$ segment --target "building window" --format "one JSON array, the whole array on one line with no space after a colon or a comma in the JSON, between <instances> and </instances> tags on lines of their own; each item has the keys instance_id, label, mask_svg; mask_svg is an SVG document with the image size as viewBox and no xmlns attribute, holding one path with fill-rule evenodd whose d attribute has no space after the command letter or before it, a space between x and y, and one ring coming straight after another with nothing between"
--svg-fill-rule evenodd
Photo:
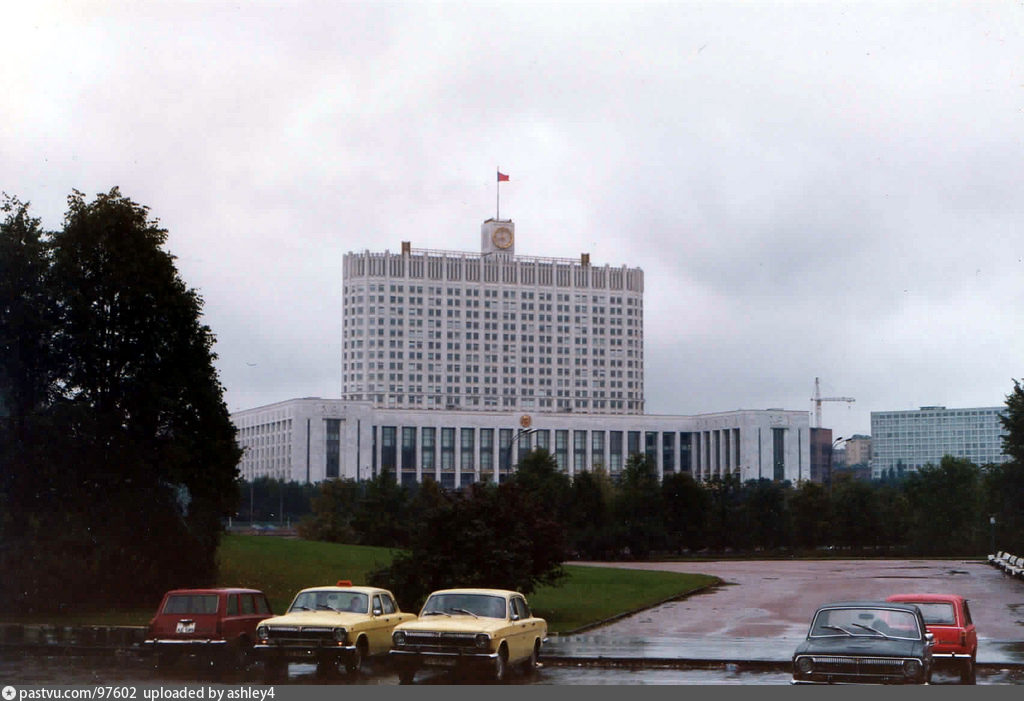
<instances>
[{"instance_id":1,"label":"building window","mask_svg":"<svg viewBox=\"0 0 1024 701\"><path fill-rule=\"evenodd\" d=\"M326 459L325 476L327 479L340 477L340 419L325 419L325 449Z\"/></svg>"},{"instance_id":2,"label":"building window","mask_svg":"<svg viewBox=\"0 0 1024 701\"><path fill-rule=\"evenodd\" d=\"M463 478L465 478L465 473L470 473L474 471L475 429L471 428L461 428L460 463L460 468L463 473Z\"/></svg>"},{"instance_id":3,"label":"building window","mask_svg":"<svg viewBox=\"0 0 1024 701\"><path fill-rule=\"evenodd\" d=\"M680 444L680 463L679 468L681 472L691 472L692 458L692 441L693 433L683 432L679 434Z\"/></svg>"},{"instance_id":4,"label":"building window","mask_svg":"<svg viewBox=\"0 0 1024 701\"><path fill-rule=\"evenodd\" d=\"M652 466L657 466L658 454L658 436L657 432L647 431L645 434L645 449L644 453L646 458Z\"/></svg>"},{"instance_id":5,"label":"building window","mask_svg":"<svg viewBox=\"0 0 1024 701\"><path fill-rule=\"evenodd\" d=\"M416 431L415 427L402 427L402 444L401 448L402 466L402 470L415 472L416 466L415 460L416 448Z\"/></svg>"},{"instance_id":6,"label":"building window","mask_svg":"<svg viewBox=\"0 0 1024 701\"><path fill-rule=\"evenodd\" d=\"M774 477L774 481L783 481L785 478L785 429L781 428L772 428L773 440L773 455Z\"/></svg>"},{"instance_id":7,"label":"building window","mask_svg":"<svg viewBox=\"0 0 1024 701\"><path fill-rule=\"evenodd\" d=\"M493 473L494 467L494 428L484 428L480 430L479 448L480 450L479 460L481 475L482 479L489 479Z\"/></svg>"},{"instance_id":8,"label":"building window","mask_svg":"<svg viewBox=\"0 0 1024 701\"><path fill-rule=\"evenodd\" d=\"M381 428L381 471L388 471L397 476L397 446L396 442L397 436L397 427L391 426L385 426Z\"/></svg>"},{"instance_id":9,"label":"building window","mask_svg":"<svg viewBox=\"0 0 1024 701\"><path fill-rule=\"evenodd\" d=\"M422 429L422 447L421 460L422 470L424 474L434 475L436 468L436 428L432 427L426 427Z\"/></svg>"},{"instance_id":10,"label":"building window","mask_svg":"<svg viewBox=\"0 0 1024 701\"><path fill-rule=\"evenodd\" d=\"M606 469L604 453L605 451L605 431L591 431L591 469Z\"/></svg>"},{"instance_id":11,"label":"building window","mask_svg":"<svg viewBox=\"0 0 1024 701\"><path fill-rule=\"evenodd\" d=\"M555 430L555 458L559 468L563 472L567 470L568 462L568 430Z\"/></svg>"},{"instance_id":12,"label":"building window","mask_svg":"<svg viewBox=\"0 0 1024 701\"><path fill-rule=\"evenodd\" d=\"M441 468L442 472L455 470L455 428L446 427L441 429ZM454 481L452 481L452 487L454 487Z\"/></svg>"},{"instance_id":13,"label":"building window","mask_svg":"<svg viewBox=\"0 0 1024 701\"><path fill-rule=\"evenodd\" d=\"M627 460L634 455L640 454L640 431L629 431L627 435Z\"/></svg>"},{"instance_id":14,"label":"building window","mask_svg":"<svg viewBox=\"0 0 1024 701\"><path fill-rule=\"evenodd\" d=\"M617 474L621 472L623 465L623 431L609 431L609 472L612 474Z\"/></svg>"},{"instance_id":15,"label":"building window","mask_svg":"<svg viewBox=\"0 0 1024 701\"><path fill-rule=\"evenodd\" d=\"M506 474L510 472L511 466L511 455L512 429L499 429L499 466L502 474Z\"/></svg>"},{"instance_id":16,"label":"building window","mask_svg":"<svg viewBox=\"0 0 1024 701\"><path fill-rule=\"evenodd\" d=\"M664 432L662 435L662 467L664 473L675 472L675 455L676 449L675 442L676 434L673 432Z\"/></svg>"},{"instance_id":17,"label":"building window","mask_svg":"<svg viewBox=\"0 0 1024 701\"><path fill-rule=\"evenodd\" d=\"M586 459L586 431L577 430L573 432L573 466L574 472L581 472L587 470Z\"/></svg>"}]
</instances>

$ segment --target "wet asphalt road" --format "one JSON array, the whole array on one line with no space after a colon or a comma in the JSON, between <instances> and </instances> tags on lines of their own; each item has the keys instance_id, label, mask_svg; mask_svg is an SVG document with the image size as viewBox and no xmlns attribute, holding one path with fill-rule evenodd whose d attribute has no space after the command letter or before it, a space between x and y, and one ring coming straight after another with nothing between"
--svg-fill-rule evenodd
<instances>
[{"instance_id":1,"label":"wet asphalt road","mask_svg":"<svg viewBox=\"0 0 1024 701\"><path fill-rule=\"evenodd\" d=\"M670 563L586 563L594 565L708 573L721 577L723 584L687 598L666 603L621 618L581 634L552 639L547 651L552 656L542 670L530 677L514 675L509 685L590 685L621 684L656 685L788 685L791 677L783 664L806 631L807 620L817 604L827 600L881 598L895 592L942 591L967 595L979 630L978 685L1023 685L1024 677L1024 581L1009 578L984 562L959 560L837 561L725 561ZM0 649L0 685L137 683L142 684L263 684L258 666L244 674L218 678L209 669L184 664L169 672L158 673L131 653L104 657L19 654ZM393 685L399 682L383 661L355 679L318 677L312 665L292 664L287 685ZM416 684L487 683L483 680L457 680L443 673L424 671L417 675ZM936 684L957 684L956 677L939 672L933 677ZM725 663L728 659L770 662L760 666ZM678 661L667 665L649 664L659 658ZM692 658L705 664L678 664L679 659ZM627 664L608 664L617 658Z\"/></svg>"}]
</instances>

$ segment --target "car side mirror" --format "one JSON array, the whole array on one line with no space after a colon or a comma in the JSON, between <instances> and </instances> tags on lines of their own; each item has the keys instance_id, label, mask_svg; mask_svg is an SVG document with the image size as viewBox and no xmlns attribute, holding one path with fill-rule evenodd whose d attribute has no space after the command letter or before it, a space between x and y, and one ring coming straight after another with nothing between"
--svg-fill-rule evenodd
<instances>
[{"instance_id":1,"label":"car side mirror","mask_svg":"<svg viewBox=\"0 0 1024 701\"><path fill-rule=\"evenodd\" d=\"M520 616L516 613L512 613L510 617L511 621L516 621L520 620Z\"/></svg>"},{"instance_id":2,"label":"car side mirror","mask_svg":"<svg viewBox=\"0 0 1024 701\"><path fill-rule=\"evenodd\" d=\"M374 616L378 616L382 615L383 612L381 608L374 608L372 612L373 617Z\"/></svg>"},{"instance_id":3,"label":"car side mirror","mask_svg":"<svg viewBox=\"0 0 1024 701\"><path fill-rule=\"evenodd\" d=\"M926 632L925 637L928 644L933 644L935 639L934 633L930 632Z\"/></svg>"}]
</instances>

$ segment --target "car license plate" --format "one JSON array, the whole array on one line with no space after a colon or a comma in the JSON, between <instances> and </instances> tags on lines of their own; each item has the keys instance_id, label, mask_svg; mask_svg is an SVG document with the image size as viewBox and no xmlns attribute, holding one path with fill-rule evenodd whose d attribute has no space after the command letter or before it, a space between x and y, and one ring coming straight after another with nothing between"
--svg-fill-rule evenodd
<instances>
[{"instance_id":1,"label":"car license plate","mask_svg":"<svg viewBox=\"0 0 1024 701\"><path fill-rule=\"evenodd\" d=\"M457 658L452 656L428 656L428 662L431 666L450 667L456 666L457 662Z\"/></svg>"},{"instance_id":2,"label":"car license plate","mask_svg":"<svg viewBox=\"0 0 1024 701\"><path fill-rule=\"evenodd\" d=\"M195 621L187 621L183 620L178 622L176 628L176 633L181 634L191 634L195 632L195 628L196 624Z\"/></svg>"}]
</instances>

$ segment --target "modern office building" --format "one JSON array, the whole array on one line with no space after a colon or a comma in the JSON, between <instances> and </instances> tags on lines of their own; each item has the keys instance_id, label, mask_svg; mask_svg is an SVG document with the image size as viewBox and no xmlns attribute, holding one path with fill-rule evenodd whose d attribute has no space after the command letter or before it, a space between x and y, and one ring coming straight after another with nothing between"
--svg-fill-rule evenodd
<instances>
[{"instance_id":1,"label":"modern office building","mask_svg":"<svg viewBox=\"0 0 1024 701\"><path fill-rule=\"evenodd\" d=\"M402 241L400 253L348 253L343 260L343 332L341 397L294 399L232 414L244 455L239 469L246 480L263 476L310 483L335 478L367 479L387 468L407 484L431 477L447 488L484 480L500 481L532 447L545 447L568 475L599 468L618 476L633 453L649 455L661 476L685 470L701 481L737 473L743 480L761 478L796 481L811 479L809 414L805 411L747 410L688 416L657 416L644 414L643 271L637 268L592 265L586 252L578 260L515 255L515 226L511 220L489 219L481 225L481 252L475 253L416 249Z\"/></svg>"},{"instance_id":2,"label":"modern office building","mask_svg":"<svg viewBox=\"0 0 1024 701\"><path fill-rule=\"evenodd\" d=\"M917 410L871 412L871 473L873 479L917 470L929 464L938 466L945 455L969 460L977 465L1000 464L1008 460L1002 449L1002 438L1006 434L999 419L1006 407L993 407L948 409L941 406L926 406Z\"/></svg>"},{"instance_id":3,"label":"modern office building","mask_svg":"<svg viewBox=\"0 0 1024 701\"><path fill-rule=\"evenodd\" d=\"M481 253L413 249L410 242L403 242L400 253L348 253L343 260L343 342L341 399L367 401L379 408L438 409L469 411L521 411L535 413L642 414L644 409L643 272L637 268L592 265L586 252L576 259L515 256L515 227L513 221L488 219L481 226Z\"/></svg>"}]
</instances>

